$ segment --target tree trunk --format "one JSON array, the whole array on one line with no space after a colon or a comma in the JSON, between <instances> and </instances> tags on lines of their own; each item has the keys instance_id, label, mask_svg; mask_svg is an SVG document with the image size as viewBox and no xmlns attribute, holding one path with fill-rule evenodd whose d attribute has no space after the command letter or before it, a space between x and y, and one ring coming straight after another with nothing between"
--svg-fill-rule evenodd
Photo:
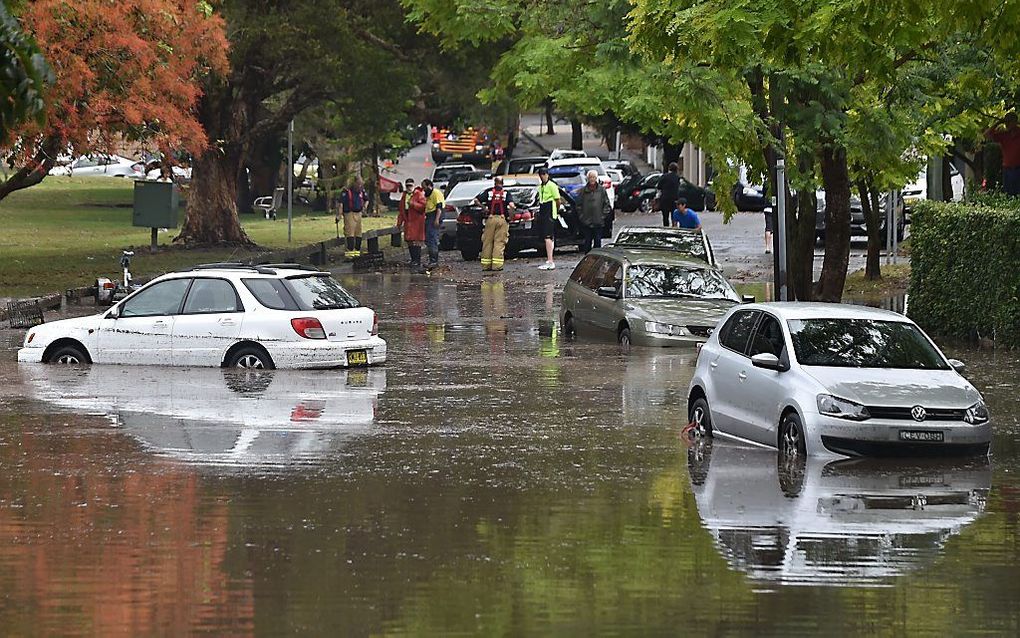
<instances>
[{"instance_id":1,"label":"tree trunk","mask_svg":"<svg viewBox=\"0 0 1020 638\"><path fill-rule=\"evenodd\" d=\"M862 178L857 180L857 186L868 231L868 242L865 275L865 280L874 281L881 279L880 256L883 241L881 224L884 211L882 210L871 180Z\"/></svg>"},{"instance_id":2,"label":"tree trunk","mask_svg":"<svg viewBox=\"0 0 1020 638\"><path fill-rule=\"evenodd\" d=\"M830 302L837 302L841 300L848 267L850 243L850 184L846 150L840 146L835 147L826 145L821 150L821 166L822 180L826 195L825 215L826 219L825 250L821 274L815 290L816 300Z\"/></svg>"},{"instance_id":3,"label":"tree trunk","mask_svg":"<svg viewBox=\"0 0 1020 638\"><path fill-rule=\"evenodd\" d=\"M571 150L583 150L583 136L582 123L577 118L571 118Z\"/></svg>"},{"instance_id":4,"label":"tree trunk","mask_svg":"<svg viewBox=\"0 0 1020 638\"><path fill-rule=\"evenodd\" d=\"M379 158L380 152L379 143L373 143L371 150L371 163L369 169L369 182L366 189L369 195L371 206L371 216L376 217L381 216L382 206L381 194L379 189L380 183Z\"/></svg>"},{"instance_id":5,"label":"tree trunk","mask_svg":"<svg viewBox=\"0 0 1020 638\"><path fill-rule=\"evenodd\" d=\"M546 135L554 135L553 103L551 99L547 99L545 103Z\"/></svg>"},{"instance_id":6,"label":"tree trunk","mask_svg":"<svg viewBox=\"0 0 1020 638\"><path fill-rule=\"evenodd\" d=\"M788 248L787 255L788 289L792 300L809 301L813 300L813 270L817 201L814 189L801 189L794 198L787 190L788 204ZM815 156L812 149L802 149L797 158L798 170L801 175L814 174Z\"/></svg>"},{"instance_id":7,"label":"tree trunk","mask_svg":"<svg viewBox=\"0 0 1020 638\"><path fill-rule=\"evenodd\" d=\"M675 162L680 163L682 153L685 143L673 144L663 140L663 168L666 169L671 162Z\"/></svg>"},{"instance_id":8,"label":"tree trunk","mask_svg":"<svg viewBox=\"0 0 1020 638\"><path fill-rule=\"evenodd\" d=\"M61 142L58 138L50 136L44 139L30 166L25 166L17 169L0 184L0 202L13 192L39 184L54 166L54 161L61 147Z\"/></svg>"},{"instance_id":9,"label":"tree trunk","mask_svg":"<svg viewBox=\"0 0 1020 638\"><path fill-rule=\"evenodd\" d=\"M953 200L954 193L952 185L952 180L951 167L952 156L947 154L942 157L942 182L943 200L949 202Z\"/></svg>"},{"instance_id":10,"label":"tree trunk","mask_svg":"<svg viewBox=\"0 0 1020 638\"><path fill-rule=\"evenodd\" d=\"M227 244L247 246L255 246L239 224L236 205L238 178L238 171L241 164L239 153L221 154L213 149L198 157L193 166L193 174L199 179L193 179L189 191L185 223L180 233L173 241L188 244Z\"/></svg>"}]
</instances>

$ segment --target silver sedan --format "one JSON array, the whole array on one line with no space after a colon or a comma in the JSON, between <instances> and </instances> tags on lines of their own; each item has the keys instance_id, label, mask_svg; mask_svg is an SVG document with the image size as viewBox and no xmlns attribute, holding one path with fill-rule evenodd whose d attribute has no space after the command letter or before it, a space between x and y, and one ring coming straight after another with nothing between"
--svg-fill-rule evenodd
<instances>
[{"instance_id":1,"label":"silver sedan","mask_svg":"<svg viewBox=\"0 0 1020 638\"><path fill-rule=\"evenodd\" d=\"M689 390L688 415L697 432L775 448L787 456L824 454L861 455L987 454L991 438L989 415L981 394L960 374L964 364L946 357L910 319L892 312L858 306L831 304L776 303L744 305L731 311L701 350Z\"/></svg>"}]
</instances>

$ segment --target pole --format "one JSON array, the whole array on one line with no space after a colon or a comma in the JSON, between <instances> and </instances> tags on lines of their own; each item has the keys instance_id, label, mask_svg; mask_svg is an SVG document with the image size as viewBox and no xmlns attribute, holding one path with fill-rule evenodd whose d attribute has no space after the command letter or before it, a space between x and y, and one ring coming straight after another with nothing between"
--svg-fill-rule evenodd
<instances>
[{"instance_id":1,"label":"pole","mask_svg":"<svg viewBox=\"0 0 1020 638\"><path fill-rule=\"evenodd\" d=\"M621 133L618 128L615 134L615 139L616 159L619 160L622 158L621 149Z\"/></svg>"},{"instance_id":2,"label":"pole","mask_svg":"<svg viewBox=\"0 0 1020 638\"><path fill-rule=\"evenodd\" d=\"M293 192L293 143L294 121L293 119L289 122L288 133L288 145L287 184L288 198L287 202L288 216L288 243L292 242Z\"/></svg>"},{"instance_id":3,"label":"pole","mask_svg":"<svg viewBox=\"0 0 1020 638\"><path fill-rule=\"evenodd\" d=\"M898 220L897 211L899 199L900 199L898 190L893 190L891 194L892 196L892 219L891 232L892 240L891 244L892 248L892 261L893 265L897 265L898 241Z\"/></svg>"},{"instance_id":4,"label":"pole","mask_svg":"<svg viewBox=\"0 0 1020 638\"><path fill-rule=\"evenodd\" d=\"M776 252L778 264L779 301L788 301L787 270L786 208L785 189L786 183L784 159L777 159L777 225L778 246Z\"/></svg>"},{"instance_id":5,"label":"pole","mask_svg":"<svg viewBox=\"0 0 1020 638\"><path fill-rule=\"evenodd\" d=\"M886 240L885 244L886 248L886 257L885 261L886 265L891 264L892 258L892 251L893 227L894 223L893 219L894 215L893 191L889 191L886 197L886 225Z\"/></svg>"}]
</instances>

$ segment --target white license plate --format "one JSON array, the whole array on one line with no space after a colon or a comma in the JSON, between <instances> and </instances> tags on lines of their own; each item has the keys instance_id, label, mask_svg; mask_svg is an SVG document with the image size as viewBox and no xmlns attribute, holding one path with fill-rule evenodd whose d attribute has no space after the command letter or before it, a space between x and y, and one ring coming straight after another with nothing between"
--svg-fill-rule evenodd
<instances>
[{"instance_id":1,"label":"white license plate","mask_svg":"<svg viewBox=\"0 0 1020 638\"><path fill-rule=\"evenodd\" d=\"M527 230L532 228L532 222L530 221L525 221L523 224L523 228Z\"/></svg>"},{"instance_id":2,"label":"white license plate","mask_svg":"<svg viewBox=\"0 0 1020 638\"><path fill-rule=\"evenodd\" d=\"M944 442L944 433L940 431L927 431L901 430L899 433L899 440L903 441L918 442Z\"/></svg>"}]
</instances>

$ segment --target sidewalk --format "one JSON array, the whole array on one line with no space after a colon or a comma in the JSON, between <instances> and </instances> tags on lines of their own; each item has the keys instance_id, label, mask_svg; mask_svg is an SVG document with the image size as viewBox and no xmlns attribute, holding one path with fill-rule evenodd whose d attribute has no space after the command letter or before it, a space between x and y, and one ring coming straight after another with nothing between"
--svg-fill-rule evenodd
<instances>
[{"instance_id":1,"label":"sidewalk","mask_svg":"<svg viewBox=\"0 0 1020 638\"><path fill-rule=\"evenodd\" d=\"M522 128L522 137L536 147L539 153L548 155L555 148L567 149L571 147L572 130L569 121L556 122L554 127L555 133L551 135L545 135L545 120L544 113L526 113L521 116ZM614 156L603 143L598 132L584 125L582 131L582 147L588 155L606 159ZM621 159L631 161L644 175L654 170L644 160L640 154L624 148L621 153ZM524 155L518 151L517 155Z\"/></svg>"}]
</instances>

